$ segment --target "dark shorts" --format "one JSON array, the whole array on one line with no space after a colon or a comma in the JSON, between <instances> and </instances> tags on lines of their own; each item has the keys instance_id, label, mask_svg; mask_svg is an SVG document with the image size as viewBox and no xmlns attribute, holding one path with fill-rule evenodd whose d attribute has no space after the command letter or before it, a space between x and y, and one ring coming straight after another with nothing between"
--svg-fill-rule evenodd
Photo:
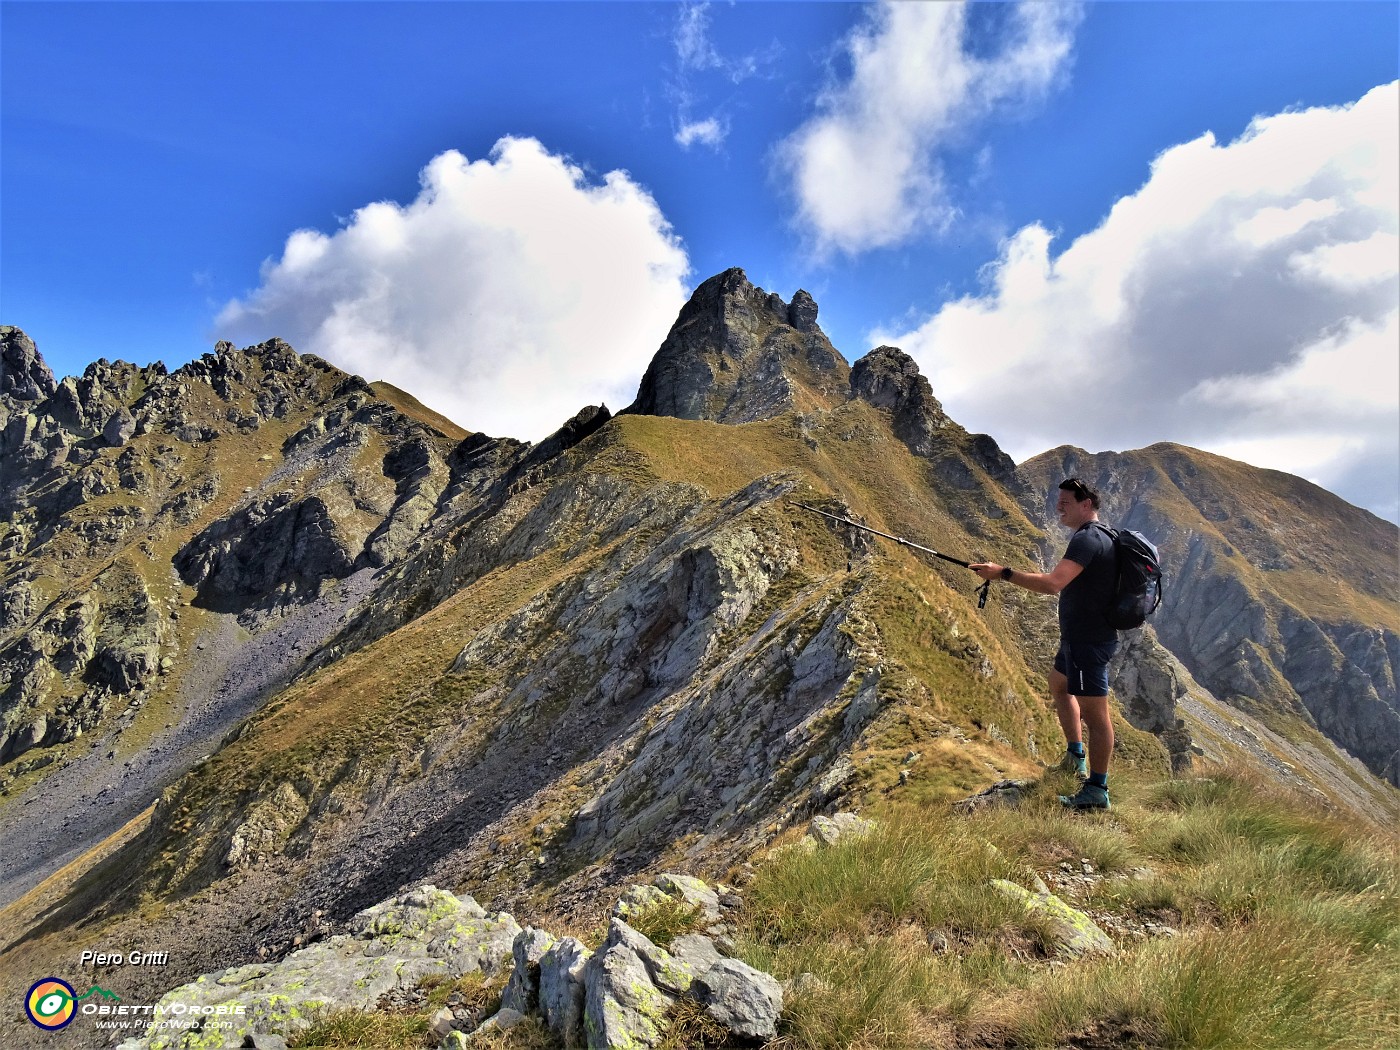
<instances>
[{"instance_id":1,"label":"dark shorts","mask_svg":"<svg viewBox=\"0 0 1400 1050\"><path fill-rule=\"evenodd\" d=\"M1109 692L1108 665L1119 645L1116 640L1105 644L1062 643L1054 661L1054 669L1065 675L1068 682L1068 690L1071 695L1092 697L1107 696Z\"/></svg>"}]
</instances>

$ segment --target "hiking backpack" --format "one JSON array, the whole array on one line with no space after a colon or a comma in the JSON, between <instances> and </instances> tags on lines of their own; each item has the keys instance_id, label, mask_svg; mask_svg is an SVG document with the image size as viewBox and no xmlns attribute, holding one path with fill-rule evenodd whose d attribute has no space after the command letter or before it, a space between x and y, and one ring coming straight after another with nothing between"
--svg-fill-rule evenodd
<instances>
[{"instance_id":1,"label":"hiking backpack","mask_svg":"<svg viewBox=\"0 0 1400 1050\"><path fill-rule=\"evenodd\" d=\"M1113 599L1104 613L1109 625L1120 631L1140 627L1161 603L1163 581L1158 550L1143 534L1129 530L1115 530L1097 522L1093 522L1113 540L1116 565L1116 581Z\"/></svg>"}]
</instances>

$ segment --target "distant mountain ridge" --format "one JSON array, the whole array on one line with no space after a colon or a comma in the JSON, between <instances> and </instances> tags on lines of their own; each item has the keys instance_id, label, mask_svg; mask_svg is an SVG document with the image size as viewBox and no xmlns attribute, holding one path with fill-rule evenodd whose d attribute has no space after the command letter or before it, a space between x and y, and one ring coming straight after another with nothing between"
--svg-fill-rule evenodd
<instances>
[{"instance_id":1,"label":"distant mountain ridge","mask_svg":"<svg viewBox=\"0 0 1400 1050\"><path fill-rule=\"evenodd\" d=\"M101 362L58 384L20 329L0 328L0 597L0 824L8 845L0 902L15 931L0 955L0 972L48 972L81 934L177 953L179 972L141 975L131 994L238 961L277 956L403 888L431 880L503 906L544 898L581 910L646 870L723 870L812 814L882 796L944 801L1005 777L1036 776L1063 744L1043 688L1055 638L1053 603L1005 586L979 611L973 574L797 510L798 499L950 553L1023 565L1052 564L1064 547L1044 497L1067 472L1103 481L1109 520L1149 532L1169 556L1168 605L1125 649L1120 761L1165 775L1207 758L1250 764L1377 821L1400 816L1400 795L1335 748L1334 739L1393 781L1385 750L1399 657L1394 580L1363 551L1395 549L1396 528L1249 467L1170 445L1098 458L1064 448L1017 467L988 435L971 434L949 418L908 354L882 346L849 366L817 326L817 306L804 291L785 302L732 269L699 285L625 410L588 406L541 443L492 438L435 416L401 390L348 375L277 340L240 350L227 344L176 372ZM1290 550L1340 524L1363 538L1334 553ZM141 908L179 900L179 913L147 921ZM1332 572L1361 581L1327 589Z\"/></svg>"}]
</instances>

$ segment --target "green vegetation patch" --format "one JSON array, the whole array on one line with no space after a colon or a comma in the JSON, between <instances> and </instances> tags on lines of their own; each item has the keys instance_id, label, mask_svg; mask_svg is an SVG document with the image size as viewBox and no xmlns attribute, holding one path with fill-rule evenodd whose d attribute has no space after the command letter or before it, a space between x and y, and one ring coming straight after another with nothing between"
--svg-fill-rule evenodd
<instances>
[{"instance_id":1,"label":"green vegetation patch","mask_svg":"<svg viewBox=\"0 0 1400 1050\"><path fill-rule=\"evenodd\" d=\"M682 899L668 896L629 914L625 920L659 947L669 950L674 940L684 935L701 931L708 925L703 908L699 905L689 903Z\"/></svg>"},{"instance_id":2,"label":"green vegetation patch","mask_svg":"<svg viewBox=\"0 0 1400 1050\"><path fill-rule=\"evenodd\" d=\"M748 886L739 940L742 957L790 983L782 1029L786 1046L806 1048L949 1046L1016 1047L1117 1046L1152 1048L1380 1048L1400 1045L1400 847L1371 828L1315 809L1269 785L1232 775L1164 782L1127 770L1114 776L1114 809L1106 814L1068 814L1054 798L1069 778L1053 775L1031 789L1020 807L961 814L944 805L889 804L866 811L878 821L871 835L828 848L781 850ZM1053 959L1033 918L989 888L1000 877L1032 889L1037 876L1112 935L1117 954L1065 963Z\"/></svg>"},{"instance_id":3,"label":"green vegetation patch","mask_svg":"<svg viewBox=\"0 0 1400 1050\"><path fill-rule=\"evenodd\" d=\"M409 1014L375 1010L344 1009L330 1012L288 1043L293 1048L372 1048L376 1050L420 1050L425 1046L429 1025L429 1016L421 1013Z\"/></svg>"}]
</instances>

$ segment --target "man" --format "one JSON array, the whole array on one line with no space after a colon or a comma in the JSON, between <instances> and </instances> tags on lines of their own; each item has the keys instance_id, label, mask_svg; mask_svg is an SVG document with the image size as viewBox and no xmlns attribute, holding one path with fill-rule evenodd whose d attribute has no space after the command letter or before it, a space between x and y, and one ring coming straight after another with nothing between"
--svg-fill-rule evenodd
<instances>
[{"instance_id":1,"label":"man","mask_svg":"<svg viewBox=\"0 0 1400 1050\"><path fill-rule=\"evenodd\" d=\"M1062 804L1075 810L1110 808L1107 778L1115 738L1108 701L1108 664L1117 649L1117 633L1104 617L1116 586L1116 565L1113 541L1104 529L1097 527L1100 495L1077 478L1060 483L1056 508L1061 524L1074 531L1064 557L1049 574L1017 571L992 563L976 563L970 567L986 580L1002 579L1037 593L1059 595L1060 646L1049 676L1049 687L1067 744L1067 753L1060 768L1087 779L1075 796L1059 796ZM1089 728L1087 762L1080 720Z\"/></svg>"}]
</instances>

